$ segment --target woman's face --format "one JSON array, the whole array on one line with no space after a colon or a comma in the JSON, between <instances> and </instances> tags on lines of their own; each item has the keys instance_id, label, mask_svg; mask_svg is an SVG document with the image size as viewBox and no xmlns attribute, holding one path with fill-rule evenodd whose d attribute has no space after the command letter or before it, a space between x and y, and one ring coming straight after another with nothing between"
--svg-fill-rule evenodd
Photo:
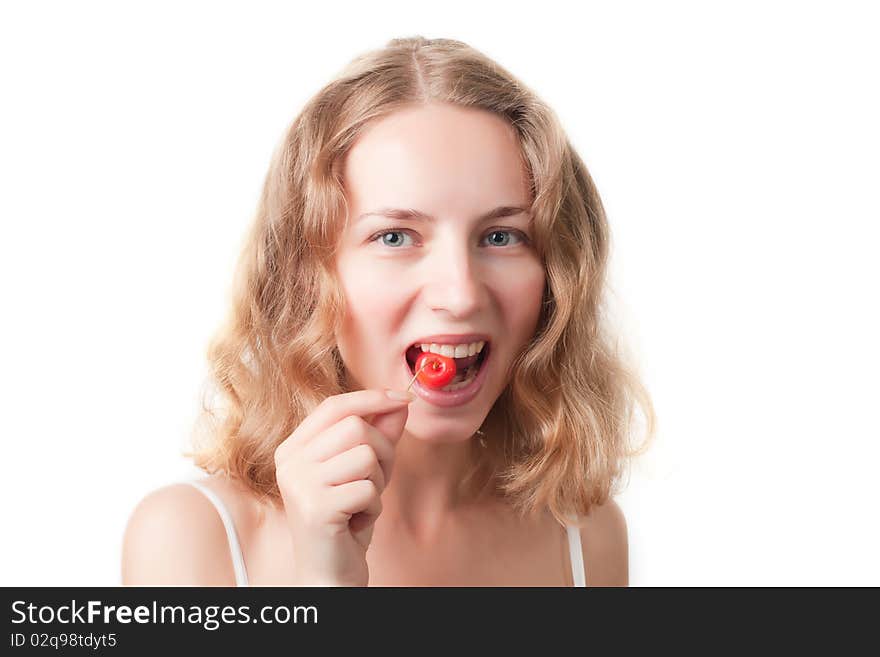
<instances>
[{"instance_id":1,"label":"woman's face","mask_svg":"<svg viewBox=\"0 0 880 657\"><path fill-rule=\"evenodd\" d=\"M507 383L508 366L536 332L546 277L542 264L531 244L528 182L513 128L502 118L486 111L443 104L411 106L369 125L350 150L344 162L343 175L350 220L342 236L335 266L348 304L343 330L335 337L352 387L404 390L413 376L404 355L409 347L427 336L485 334L490 344L481 387L470 400L453 406L439 405L413 386L418 398L410 405L406 431L422 439L438 441L466 440L478 428ZM375 214L390 209L416 211L424 216L391 217ZM485 215L500 207L514 209L495 217Z\"/></svg>"}]
</instances>

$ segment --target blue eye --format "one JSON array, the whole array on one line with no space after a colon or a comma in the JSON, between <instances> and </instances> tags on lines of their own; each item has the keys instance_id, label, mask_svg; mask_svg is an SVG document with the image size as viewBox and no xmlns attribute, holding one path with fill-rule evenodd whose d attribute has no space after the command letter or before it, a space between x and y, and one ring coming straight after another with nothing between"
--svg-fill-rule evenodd
<instances>
[{"instance_id":1,"label":"blue eye","mask_svg":"<svg viewBox=\"0 0 880 657\"><path fill-rule=\"evenodd\" d=\"M505 241L504 236L515 235L518 240L522 243L528 243L528 239L520 230L494 229L487 234L487 236L493 246L508 246L510 241L509 236ZM397 248L403 243L403 237L399 237L390 241L384 238L391 236L412 236L408 230L394 228L377 233L369 238L370 243L376 242L381 240L382 245ZM497 241L498 236L501 236L501 242Z\"/></svg>"},{"instance_id":2,"label":"blue eye","mask_svg":"<svg viewBox=\"0 0 880 657\"><path fill-rule=\"evenodd\" d=\"M390 242L384 239L387 236L399 235L400 236L409 235L408 231L398 230L389 230L377 234L370 238L370 242L374 242L378 239L382 238L382 244L386 246L397 247L402 242L402 238Z\"/></svg>"},{"instance_id":3,"label":"blue eye","mask_svg":"<svg viewBox=\"0 0 880 657\"><path fill-rule=\"evenodd\" d=\"M505 234L510 235L518 234L518 239L522 239L522 233L519 233L519 231L512 231L500 229L498 230L493 230L488 236L492 244L496 246L505 246L509 243L509 239L502 244L491 240L495 237L499 235L504 236Z\"/></svg>"}]
</instances>

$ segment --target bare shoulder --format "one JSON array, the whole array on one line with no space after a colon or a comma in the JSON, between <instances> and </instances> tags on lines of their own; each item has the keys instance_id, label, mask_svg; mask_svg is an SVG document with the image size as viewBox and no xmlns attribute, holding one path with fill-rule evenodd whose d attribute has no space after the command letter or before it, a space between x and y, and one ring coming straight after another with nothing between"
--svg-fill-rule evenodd
<instances>
[{"instance_id":1,"label":"bare shoulder","mask_svg":"<svg viewBox=\"0 0 880 657\"><path fill-rule=\"evenodd\" d=\"M178 483L165 486L149 493L137 504L128 520L123 537L122 562L122 585L175 585L224 586L235 585L225 528L215 507L202 492L187 484Z\"/></svg>"},{"instance_id":2,"label":"bare shoulder","mask_svg":"<svg viewBox=\"0 0 880 657\"><path fill-rule=\"evenodd\" d=\"M594 507L586 517L580 533L584 554L587 586L602 586L623 587L628 586L628 536L626 520L622 510L615 500L611 498L605 503Z\"/></svg>"}]
</instances>

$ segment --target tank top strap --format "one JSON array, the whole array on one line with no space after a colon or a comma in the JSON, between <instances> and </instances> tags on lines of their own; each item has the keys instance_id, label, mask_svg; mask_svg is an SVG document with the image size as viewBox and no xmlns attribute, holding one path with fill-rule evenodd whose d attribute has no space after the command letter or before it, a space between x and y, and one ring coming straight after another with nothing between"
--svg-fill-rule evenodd
<instances>
[{"instance_id":1,"label":"tank top strap","mask_svg":"<svg viewBox=\"0 0 880 657\"><path fill-rule=\"evenodd\" d=\"M574 587L586 587L585 567L584 563L583 552L579 528L575 525L569 524L566 528L568 538L569 550L573 584Z\"/></svg>"},{"instance_id":2,"label":"tank top strap","mask_svg":"<svg viewBox=\"0 0 880 657\"><path fill-rule=\"evenodd\" d=\"M225 527L235 574L236 586L248 586L248 580L243 555L240 546L232 517L228 510L219 497L212 491L200 483L192 481L181 482L191 485L201 491L212 503L218 512Z\"/></svg>"}]
</instances>

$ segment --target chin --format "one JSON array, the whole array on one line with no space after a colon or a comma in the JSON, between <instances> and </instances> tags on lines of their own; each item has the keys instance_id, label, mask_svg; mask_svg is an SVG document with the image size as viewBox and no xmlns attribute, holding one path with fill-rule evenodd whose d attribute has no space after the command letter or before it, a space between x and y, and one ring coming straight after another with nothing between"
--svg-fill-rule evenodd
<instances>
[{"instance_id":1,"label":"chin","mask_svg":"<svg viewBox=\"0 0 880 657\"><path fill-rule=\"evenodd\" d=\"M408 423L404 431L403 437L407 437L414 440L426 443L437 444L451 444L464 443L470 441L479 427L476 427L472 432L462 428L458 431L451 427L450 430L443 431L436 428L427 431L423 431L417 428L411 428Z\"/></svg>"}]
</instances>

